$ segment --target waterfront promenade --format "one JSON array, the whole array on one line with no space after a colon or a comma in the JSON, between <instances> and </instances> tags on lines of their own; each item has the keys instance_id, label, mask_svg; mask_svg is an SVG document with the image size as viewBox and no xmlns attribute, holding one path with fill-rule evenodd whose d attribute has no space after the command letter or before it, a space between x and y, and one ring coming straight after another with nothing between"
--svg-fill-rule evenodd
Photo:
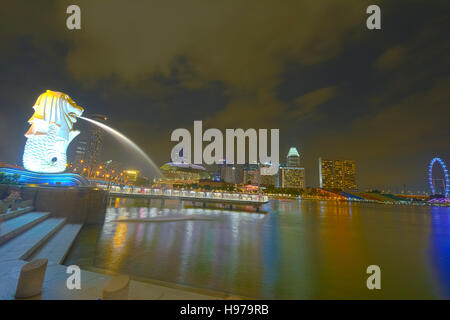
<instances>
[{"instance_id":1,"label":"waterfront promenade","mask_svg":"<svg viewBox=\"0 0 450 320\"><path fill-rule=\"evenodd\" d=\"M41 295L29 299L37 299L53 300L68 299L76 299L97 300L102 298L102 291L106 283L116 274L102 270L81 270L81 289L68 290L66 282L70 274L66 273L67 267L63 263L83 224L68 223L67 218L55 217L50 212L35 212L33 207L28 207L16 212L10 212L3 214L0 224L0 300L7 300L15 299L15 293L21 269L26 263L35 259L44 258L49 259ZM148 300L156 300L160 299L171 300L186 299L190 300L225 299L237 299L238 297L223 293L146 279L143 281L131 280L128 299Z\"/></svg>"},{"instance_id":2,"label":"waterfront promenade","mask_svg":"<svg viewBox=\"0 0 450 320\"><path fill-rule=\"evenodd\" d=\"M184 191L169 189L165 190L145 188L122 188L114 186L109 188L109 196L121 198L142 198L150 200L154 199L186 201L192 202L193 204L200 203L205 207L207 203L217 203L225 205L232 209L234 205L249 205L254 207L258 212L261 205L268 203L269 197L265 195L255 194L233 193L222 192L188 191Z\"/></svg>"},{"instance_id":3,"label":"waterfront promenade","mask_svg":"<svg viewBox=\"0 0 450 320\"><path fill-rule=\"evenodd\" d=\"M66 284L67 278L71 275L66 273L67 266L62 265L55 263L49 263L46 273L43 288L41 295L28 298L30 300L98 300L102 298L102 289L112 277L112 275L89 271L85 270L81 270L81 289L77 289L69 290ZM215 292L173 284L150 280L142 281L130 280L129 296L128 300L215 300L242 299L239 297L223 293ZM0 261L0 278L2 278L0 285L0 300L13 300L16 288L20 270L28 261L15 259L15 260Z\"/></svg>"},{"instance_id":4,"label":"waterfront promenade","mask_svg":"<svg viewBox=\"0 0 450 320\"><path fill-rule=\"evenodd\" d=\"M149 206L141 201L129 201L124 199L110 203L103 226L88 226L81 232L66 261L67 264L78 264L81 268L94 271L99 268L132 275L137 279L144 278L155 279L258 299L423 299L447 298L450 284L438 280L448 279L448 235L441 230L447 230L450 222L448 218L449 208L441 207L406 205L385 205L377 203L333 201L273 200L263 207L264 214L243 211L181 206L175 201L167 201L163 209L158 201ZM366 268L373 263L379 265L383 271L383 283L388 284L381 291L368 290L366 286ZM159 219L176 216L202 216L210 220L140 223L118 222L118 220ZM405 262L409 268L404 269Z\"/></svg>"}]
</instances>

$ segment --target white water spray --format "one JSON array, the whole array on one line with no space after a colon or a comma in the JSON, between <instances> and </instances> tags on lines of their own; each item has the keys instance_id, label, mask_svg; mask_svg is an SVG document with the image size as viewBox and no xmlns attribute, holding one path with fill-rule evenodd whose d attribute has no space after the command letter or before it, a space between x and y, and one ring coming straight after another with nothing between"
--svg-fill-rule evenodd
<instances>
[{"instance_id":1,"label":"white water spray","mask_svg":"<svg viewBox=\"0 0 450 320\"><path fill-rule=\"evenodd\" d=\"M161 173L158 167L151 159L141 148L128 138L124 135L116 130L104 124L99 122L82 116L77 117L92 123L98 126L111 134L120 141L124 142L128 145L130 146L142 156L150 165L157 173L161 177Z\"/></svg>"}]
</instances>

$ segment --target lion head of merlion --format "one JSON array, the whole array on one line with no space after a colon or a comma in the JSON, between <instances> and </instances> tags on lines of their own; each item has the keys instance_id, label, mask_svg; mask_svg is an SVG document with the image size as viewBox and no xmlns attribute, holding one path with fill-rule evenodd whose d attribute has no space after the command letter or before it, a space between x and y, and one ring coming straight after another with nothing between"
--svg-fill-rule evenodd
<instances>
[{"instance_id":1,"label":"lion head of merlion","mask_svg":"<svg viewBox=\"0 0 450 320\"><path fill-rule=\"evenodd\" d=\"M77 117L82 115L84 109L76 104L68 95L64 93L48 90L39 96L33 108L35 113L28 121L31 126L25 135L27 138L27 142L25 146L23 161L26 169L39 172L62 172L66 169L67 161L66 153L68 145L80 132L73 129L73 125L77 121Z\"/></svg>"},{"instance_id":2,"label":"lion head of merlion","mask_svg":"<svg viewBox=\"0 0 450 320\"><path fill-rule=\"evenodd\" d=\"M47 134L51 124L57 126L57 136L67 141L70 143L75 136L79 134L79 131L73 129L73 124L77 121L77 117L83 113L84 109L76 104L68 95L64 93L48 90L39 96L33 108L35 112L32 117L27 121L32 125L25 136Z\"/></svg>"}]
</instances>

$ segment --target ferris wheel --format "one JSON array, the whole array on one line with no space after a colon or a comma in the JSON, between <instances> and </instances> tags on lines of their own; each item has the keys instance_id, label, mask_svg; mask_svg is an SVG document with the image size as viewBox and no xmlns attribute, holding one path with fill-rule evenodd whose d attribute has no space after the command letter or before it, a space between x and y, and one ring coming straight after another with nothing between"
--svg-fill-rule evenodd
<instances>
[{"instance_id":1,"label":"ferris wheel","mask_svg":"<svg viewBox=\"0 0 450 320\"><path fill-rule=\"evenodd\" d=\"M443 160L437 157L431 160L429 167L429 181L432 194L436 194L438 192L438 188L437 187L438 183L434 183L439 181L443 188L444 194L446 198L449 196L449 187L450 189L449 177L447 169ZM443 173L443 177L440 179L434 179L433 176L433 167L436 162L441 166Z\"/></svg>"}]
</instances>

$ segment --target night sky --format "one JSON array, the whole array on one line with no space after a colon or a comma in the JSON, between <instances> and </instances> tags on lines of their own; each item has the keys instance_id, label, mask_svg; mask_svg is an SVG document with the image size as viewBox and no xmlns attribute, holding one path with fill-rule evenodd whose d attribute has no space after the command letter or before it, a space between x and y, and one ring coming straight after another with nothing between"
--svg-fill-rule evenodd
<instances>
[{"instance_id":1,"label":"night sky","mask_svg":"<svg viewBox=\"0 0 450 320\"><path fill-rule=\"evenodd\" d=\"M360 0L256 1L229 0L213 1L180 0L172 1L39 1L5 1L0 8L0 162L21 164L27 121L33 113L32 107L38 96L47 89L65 92L85 109L85 116L104 112L109 118L109 124L134 140L160 165L170 160L170 135L175 128L186 128L193 132L193 120L203 120L204 128L280 128L280 161L284 160L290 145L298 148L307 173L307 186L318 186L318 157L354 159L357 165L357 183L364 188L382 188L400 191L405 183L408 189L427 190L427 165L435 155L450 164L449 138L450 98L450 5L448 1L413 0L367 1ZM113 159L138 168L149 174L143 161L128 149L107 137L102 156L104 160ZM369 31L366 27L366 7L371 4L380 5L382 12L382 30ZM71 31L66 28L66 7L74 3L81 7L81 30ZM85 134L91 126L81 120L75 126ZM69 147L72 154L78 138Z\"/></svg>"}]
</instances>

